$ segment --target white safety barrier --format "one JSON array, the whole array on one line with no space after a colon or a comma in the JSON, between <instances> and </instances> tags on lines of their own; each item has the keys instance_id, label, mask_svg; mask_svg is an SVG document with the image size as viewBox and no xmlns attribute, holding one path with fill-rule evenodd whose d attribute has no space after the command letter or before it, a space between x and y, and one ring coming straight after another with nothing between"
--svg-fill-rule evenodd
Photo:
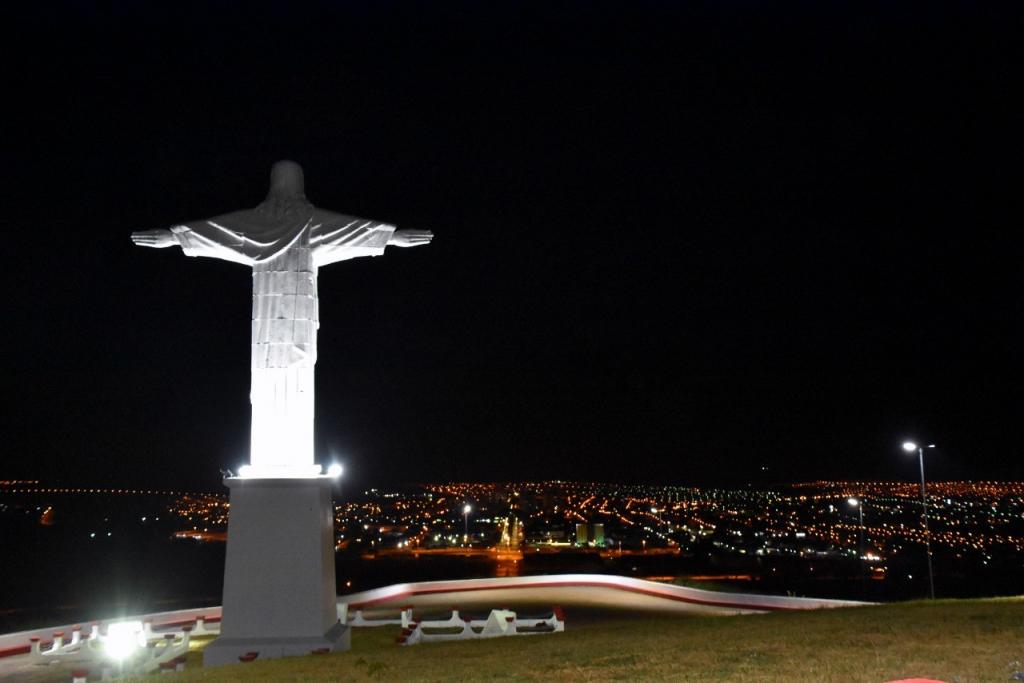
<instances>
[{"instance_id":1,"label":"white safety barrier","mask_svg":"<svg viewBox=\"0 0 1024 683\"><path fill-rule=\"evenodd\" d=\"M401 645L411 645L419 643L489 638L519 635L533 635L560 632L564 631L564 613L557 606L550 615L535 617L518 617L515 612L503 609L493 609L485 619L474 619L470 617L460 617L458 610L453 609L451 615L445 619L422 620L418 622L412 622L404 628L397 641Z\"/></svg>"},{"instance_id":2,"label":"white safety barrier","mask_svg":"<svg viewBox=\"0 0 1024 683\"><path fill-rule=\"evenodd\" d=\"M412 620L412 607L402 608L398 617L367 618L361 609L357 609L352 617L349 619L347 605L341 602L338 606L338 618L341 623L349 626L358 627L369 627L391 625L399 625L406 628Z\"/></svg>"},{"instance_id":3,"label":"white safety barrier","mask_svg":"<svg viewBox=\"0 0 1024 683\"><path fill-rule=\"evenodd\" d=\"M123 617L102 622L91 622L88 632L83 631L82 626L77 624L70 624L10 633L0 635L0 660L7 657L29 654L37 650L51 650L59 635L62 647L90 639L98 639L101 625L111 622L132 621L150 622L150 630L161 637L165 631L178 630L185 626L193 626L192 637L218 635L220 629L221 607L215 606ZM72 634L70 640L65 642L66 633Z\"/></svg>"},{"instance_id":4,"label":"white safety barrier","mask_svg":"<svg viewBox=\"0 0 1024 683\"><path fill-rule=\"evenodd\" d=\"M30 663L45 665L61 662L72 666L72 680L78 683L87 683L90 673L95 681L125 674L140 675L159 670L164 673L183 670L191 638L220 634L219 609L206 610L207 614L196 614L198 610L164 613L142 619L114 620L106 623L92 622L86 633L79 624L70 627L70 638L65 630L38 630L27 633L2 636L9 646L4 654L8 656L22 654L27 656ZM184 616L184 620L175 619Z\"/></svg>"},{"instance_id":5,"label":"white safety barrier","mask_svg":"<svg viewBox=\"0 0 1024 683\"><path fill-rule=\"evenodd\" d=\"M44 646L40 637L31 637L29 656L31 662L44 665L61 662L83 667L73 671L73 679L85 678L89 670L101 672L102 677L108 678L114 673L144 674L161 669L168 671L184 669L184 658L188 653L193 627L187 626L177 629L154 632L151 622L111 622L104 633L98 623L93 624L89 635L82 634L80 627L75 627L70 640L65 641L64 632L54 632L52 641Z\"/></svg>"}]
</instances>

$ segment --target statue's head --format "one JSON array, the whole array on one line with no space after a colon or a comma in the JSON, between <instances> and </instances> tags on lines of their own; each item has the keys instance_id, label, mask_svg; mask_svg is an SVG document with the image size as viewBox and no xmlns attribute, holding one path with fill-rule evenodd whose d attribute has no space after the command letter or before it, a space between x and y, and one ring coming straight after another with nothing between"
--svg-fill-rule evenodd
<instances>
[{"instance_id":1,"label":"statue's head","mask_svg":"<svg viewBox=\"0 0 1024 683\"><path fill-rule=\"evenodd\" d=\"M303 171L300 165L292 161L284 160L276 162L272 167L269 197L280 200L296 199L305 201Z\"/></svg>"}]
</instances>

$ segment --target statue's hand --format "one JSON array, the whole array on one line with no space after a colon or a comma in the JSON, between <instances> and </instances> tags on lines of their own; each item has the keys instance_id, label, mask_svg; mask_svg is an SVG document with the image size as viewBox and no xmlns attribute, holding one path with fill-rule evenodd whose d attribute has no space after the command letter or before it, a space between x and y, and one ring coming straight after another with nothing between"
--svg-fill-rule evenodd
<instances>
[{"instance_id":1,"label":"statue's hand","mask_svg":"<svg viewBox=\"0 0 1024 683\"><path fill-rule=\"evenodd\" d=\"M407 247L412 247L429 244L433 237L433 232L426 230L395 230L387 244L390 246Z\"/></svg>"},{"instance_id":2,"label":"statue's hand","mask_svg":"<svg viewBox=\"0 0 1024 683\"><path fill-rule=\"evenodd\" d=\"M136 245L141 246L155 248L164 248L174 246L178 244L178 240L170 230L161 229L133 232L131 236L132 240Z\"/></svg>"}]
</instances>

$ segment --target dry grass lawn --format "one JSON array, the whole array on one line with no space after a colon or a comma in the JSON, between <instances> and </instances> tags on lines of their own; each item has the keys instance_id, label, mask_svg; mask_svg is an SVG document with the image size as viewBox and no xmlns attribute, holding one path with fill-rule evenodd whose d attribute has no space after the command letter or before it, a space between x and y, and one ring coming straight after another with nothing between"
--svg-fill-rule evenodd
<instances>
[{"instance_id":1,"label":"dry grass lawn","mask_svg":"<svg viewBox=\"0 0 1024 683\"><path fill-rule=\"evenodd\" d=\"M351 652L253 663L203 670L200 651L192 652L186 672L165 680L183 683L237 681L614 681L814 682L873 683L915 676L962 683L1009 680L1014 671L1024 669L1024 598L922 602L847 609L728 617L664 617L636 618L614 615L574 625L572 611L568 611L566 633L398 647L394 642L398 627L356 628Z\"/></svg>"}]
</instances>

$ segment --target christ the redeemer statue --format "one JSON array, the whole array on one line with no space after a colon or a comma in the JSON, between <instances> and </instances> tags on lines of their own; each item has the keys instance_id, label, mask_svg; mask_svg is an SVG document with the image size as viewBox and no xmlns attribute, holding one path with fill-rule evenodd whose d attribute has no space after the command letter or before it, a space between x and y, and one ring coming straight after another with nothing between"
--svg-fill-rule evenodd
<instances>
[{"instance_id":1,"label":"christ the redeemer statue","mask_svg":"<svg viewBox=\"0 0 1024 683\"><path fill-rule=\"evenodd\" d=\"M252 409L250 467L245 471L248 477L285 478L316 476L321 468L314 464L314 367L317 355L316 337L318 328L317 273L320 266L358 257L382 255L386 246L411 247L430 243L433 233L419 230L397 230L391 225L328 211L313 206L305 197L302 167L292 161L279 161L272 167L270 192L258 207L161 229L132 233L135 245L158 248L180 245L185 254L232 261L253 267L253 288L250 398Z\"/></svg>"}]
</instances>

